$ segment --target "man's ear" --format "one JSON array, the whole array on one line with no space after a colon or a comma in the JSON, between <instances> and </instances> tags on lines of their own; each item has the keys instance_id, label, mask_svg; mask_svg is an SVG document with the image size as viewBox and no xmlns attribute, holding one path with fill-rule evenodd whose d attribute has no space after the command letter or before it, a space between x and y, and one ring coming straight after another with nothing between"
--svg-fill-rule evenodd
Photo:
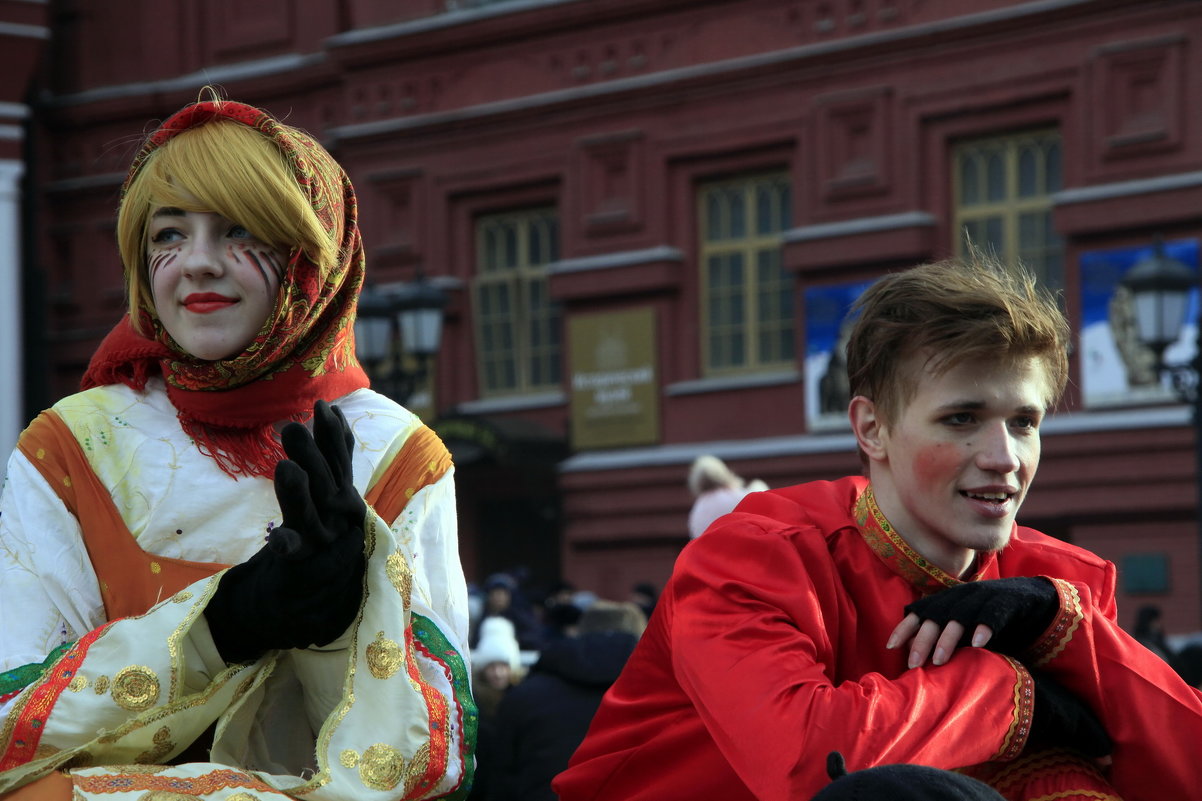
<instances>
[{"instance_id":1,"label":"man's ear","mask_svg":"<svg viewBox=\"0 0 1202 801\"><path fill-rule=\"evenodd\" d=\"M874 401L860 395L851 398L848 414L852 429L861 450L870 460L879 461L885 458L886 450L884 439L884 424L878 415Z\"/></svg>"}]
</instances>

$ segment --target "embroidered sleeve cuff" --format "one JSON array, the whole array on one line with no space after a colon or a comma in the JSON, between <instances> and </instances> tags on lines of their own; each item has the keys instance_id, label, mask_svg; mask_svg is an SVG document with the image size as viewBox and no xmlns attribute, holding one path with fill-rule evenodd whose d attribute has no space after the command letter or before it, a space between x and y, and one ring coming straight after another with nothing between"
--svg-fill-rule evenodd
<instances>
[{"instance_id":1,"label":"embroidered sleeve cuff","mask_svg":"<svg viewBox=\"0 0 1202 801\"><path fill-rule=\"evenodd\" d=\"M1015 671L1016 675L1013 694L1014 714L1011 724L993 761L1007 762L1015 759L1023 752L1030 734L1034 707L1034 684L1030 673L1023 664L1009 657L1004 657Z\"/></svg>"},{"instance_id":2,"label":"embroidered sleeve cuff","mask_svg":"<svg viewBox=\"0 0 1202 801\"><path fill-rule=\"evenodd\" d=\"M1059 600L1059 609L1051 624L1031 648L1029 652L1029 663L1037 667L1042 667L1061 654L1072 639L1084 617L1080 595L1074 586L1068 581L1048 577L1056 589Z\"/></svg>"}]
</instances>

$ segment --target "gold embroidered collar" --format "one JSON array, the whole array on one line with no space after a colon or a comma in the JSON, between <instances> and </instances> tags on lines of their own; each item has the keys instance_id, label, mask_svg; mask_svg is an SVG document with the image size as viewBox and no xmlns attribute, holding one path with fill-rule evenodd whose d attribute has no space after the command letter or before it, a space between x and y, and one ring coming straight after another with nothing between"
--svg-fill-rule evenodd
<instances>
[{"instance_id":1,"label":"gold embroidered collar","mask_svg":"<svg viewBox=\"0 0 1202 801\"><path fill-rule=\"evenodd\" d=\"M871 485L868 485L856 501L853 511L858 528L866 543L888 568L912 584L925 595L963 582L932 563L908 545L898 534L877 505ZM984 568L995 556L991 553L978 555L976 572L969 580L978 580Z\"/></svg>"}]
</instances>

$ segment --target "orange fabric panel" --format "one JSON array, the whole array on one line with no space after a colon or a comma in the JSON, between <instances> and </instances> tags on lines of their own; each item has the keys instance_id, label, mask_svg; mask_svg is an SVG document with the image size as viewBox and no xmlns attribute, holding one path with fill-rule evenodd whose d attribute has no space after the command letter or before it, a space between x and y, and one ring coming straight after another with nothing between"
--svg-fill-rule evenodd
<instances>
[{"instance_id":1,"label":"orange fabric panel","mask_svg":"<svg viewBox=\"0 0 1202 801\"><path fill-rule=\"evenodd\" d=\"M385 473L368 491L365 497L366 502L391 526L407 503L417 491L434 483L445 474L452 464L450 453L432 429L423 425L412 433Z\"/></svg>"},{"instance_id":2,"label":"orange fabric panel","mask_svg":"<svg viewBox=\"0 0 1202 801\"><path fill-rule=\"evenodd\" d=\"M39 471L80 523L83 539L100 585L101 594L109 620L142 614L160 600L170 597L189 585L212 575L228 565L175 559L149 554L140 547L123 520L108 491L96 476L79 444L64 421L51 409L37 417L19 438L18 448Z\"/></svg>"}]
</instances>

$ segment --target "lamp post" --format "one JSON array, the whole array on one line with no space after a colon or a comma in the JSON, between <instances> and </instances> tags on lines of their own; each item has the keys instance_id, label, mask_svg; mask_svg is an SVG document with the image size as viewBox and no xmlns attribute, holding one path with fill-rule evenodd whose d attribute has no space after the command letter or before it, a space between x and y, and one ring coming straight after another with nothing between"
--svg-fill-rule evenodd
<instances>
[{"instance_id":1,"label":"lamp post","mask_svg":"<svg viewBox=\"0 0 1202 801\"><path fill-rule=\"evenodd\" d=\"M448 301L447 293L431 283L419 272L413 282L385 286L365 285L360 295L355 326L356 353L379 392L402 404L406 404L419 384L427 376L429 359L437 353L441 341L443 310ZM415 363L411 369L407 364L411 359Z\"/></svg>"},{"instance_id":2,"label":"lamp post","mask_svg":"<svg viewBox=\"0 0 1202 801\"><path fill-rule=\"evenodd\" d=\"M1199 377L1202 372L1202 320L1199 320L1194 358L1189 363L1166 365L1163 355L1168 346L1177 341L1186 322L1191 290L1198 286L1198 276L1184 264L1166 254L1160 235L1155 240L1153 254L1138 261L1123 278L1123 283L1132 293L1136 323L1140 338L1154 352L1156 375L1168 374L1174 390L1180 399L1192 405L1192 418L1195 445L1196 523L1198 527L1199 592L1202 597L1202 395L1199 391Z\"/></svg>"}]
</instances>

